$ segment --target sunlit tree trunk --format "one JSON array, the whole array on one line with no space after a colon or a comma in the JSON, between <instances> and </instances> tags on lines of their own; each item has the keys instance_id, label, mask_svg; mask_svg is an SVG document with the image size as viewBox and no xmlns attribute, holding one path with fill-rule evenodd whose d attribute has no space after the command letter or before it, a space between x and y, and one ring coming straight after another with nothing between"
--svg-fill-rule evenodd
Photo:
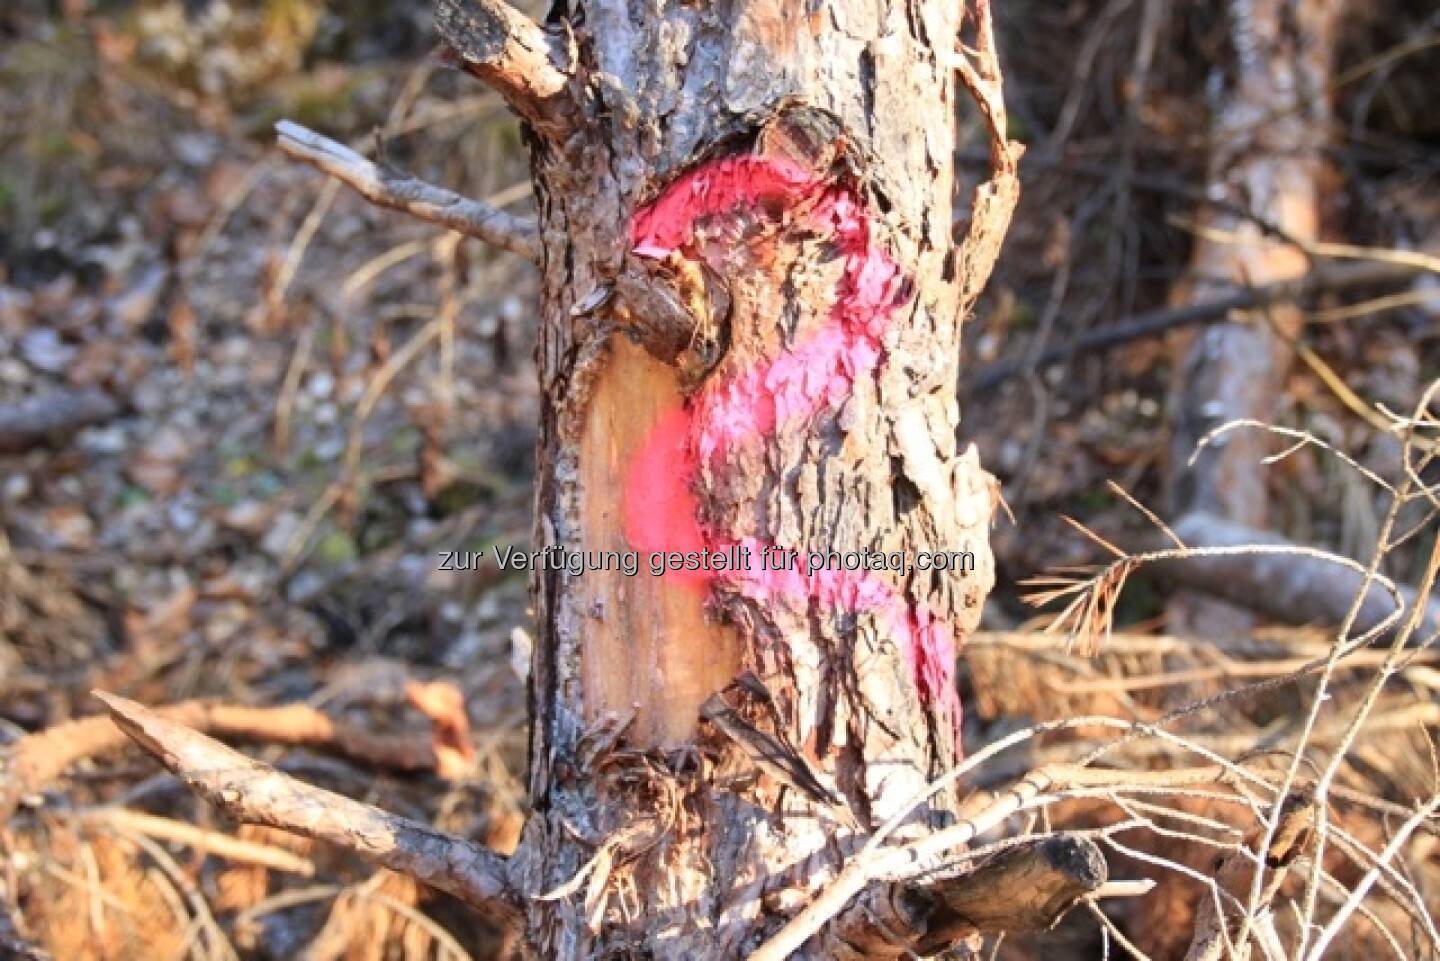
<instances>
[{"instance_id":1,"label":"sunlit tree trunk","mask_svg":"<svg viewBox=\"0 0 1440 961\"><path fill-rule=\"evenodd\" d=\"M987 532L996 497L993 481L956 442L959 327L989 270L1014 198L1013 157L999 141L1000 179L982 187L967 242L952 241L961 5L854 2L630 5L588 0L557 8L548 34L564 85L518 107L530 132L541 217L542 322L538 352L545 402L538 479L536 544L611 562L633 550L642 569L539 573L530 780L534 810L522 846L527 888L544 895L528 907L532 946L548 957L740 957L841 866L857 833L899 813L959 755L954 660L993 582ZM856 920L843 936L871 957L902 955L907 939L884 934L875 920ZM464 61L484 42L459 3L440 22ZM653 573L648 566L667 552L699 552L726 569ZM915 826L945 822L953 800L945 793L914 809ZM921 551L944 555L945 570L916 570ZM974 77L998 98L998 76ZM816 957L839 950L814 938Z\"/></svg>"}]
</instances>

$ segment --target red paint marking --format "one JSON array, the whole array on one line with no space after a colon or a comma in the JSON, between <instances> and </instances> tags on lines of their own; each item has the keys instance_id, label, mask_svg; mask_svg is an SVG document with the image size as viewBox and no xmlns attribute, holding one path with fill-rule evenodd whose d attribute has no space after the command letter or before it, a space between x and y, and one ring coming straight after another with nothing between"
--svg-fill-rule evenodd
<instances>
[{"instance_id":1,"label":"red paint marking","mask_svg":"<svg viewBox=\"0 0 1440 961\"><path fill-rule=\"evenodd\" d=\"M627 470L623 510L625 535L635 549L647 552L722 550L738 545L748 548L753 567L723 575L748 596L762 603L771 598L804 599L821 607L874 614L901 644L922 697L936 704L959 727L960 707L954 681L954 630L874 574L826 568L806 575L803 557L798 570L762 570L759 559L767 544L704 530L692 486L700 461L709 462L746 442L771 434L778 426L839 406L851 393L856 380L874 370L884 353L881 337L898 308L908 300L908 285L898 265L871 237L869 215L862 202L847 187L825 182L791 160L736 155L712 161L683 176L634 216L631 241L636 254L659 259L677 252L692 255L697 232L708 221L750 212L791 217L835 245L845 263L826 325L764 364L706 384L686 407L661 417ZM713 573L678 571L666 575L689 589L708 590Z\"/></svg>"}]
</instances>

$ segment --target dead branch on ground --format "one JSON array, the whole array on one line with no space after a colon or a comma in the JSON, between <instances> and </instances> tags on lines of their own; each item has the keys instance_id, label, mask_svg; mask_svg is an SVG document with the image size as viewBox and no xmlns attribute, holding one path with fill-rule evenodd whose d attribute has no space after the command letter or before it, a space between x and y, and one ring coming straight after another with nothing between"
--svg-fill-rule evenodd
<instances>
[{"instance_id":1,"label":"dead branch on ground","mask_svg":"<svg viewBox=\"0 0 1440 961\"><path fill-rule=\"evenodd\" d=\"M507 860L498 854L425 825L299 781L127 699L97 692L118 728L179 777L196 793L239 821L282 829L337 845L377 865L420 880L471 905L511 920L518 919L517 901L507 875Z\"/></svg>"},{"instance_id":2,"label":"dead branch on ground","mask_svg":"<svg viewBox=\"0 0 1440 961\"><path fill-rule=\"evenodd\" d=\"M54 391L11 404L0 405L0 453L17 453L39 446L64 435L71 435L82 428L110 420L121 414L121 405L106 393L95 389L74 390L64 389Z\"/></svg>"},{"instance_id":3,"label":"dead branch on ground","mask_svg":"<svg viewBox=\"0 0 1440 961\"><path fill-rule=\"evenodd\" d=\"M270 708L257 708L187 700L153 712L171 722L218 736L330 750L369 766L412 772L435 771L439 762L433 735L379 736L334 719L313 708L299 704ZM65 722L23 738L9 749L5 781L0 786L0 826L7 822L23 799L46 789L71 766L79 761L118 750L129 741L105 715Z\"/></svg>"}]
</instances>

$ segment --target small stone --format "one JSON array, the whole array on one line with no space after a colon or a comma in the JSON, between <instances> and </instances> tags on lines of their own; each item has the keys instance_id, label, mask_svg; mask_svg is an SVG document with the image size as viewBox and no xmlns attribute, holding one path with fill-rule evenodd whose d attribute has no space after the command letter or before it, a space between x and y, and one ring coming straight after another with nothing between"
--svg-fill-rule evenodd
<instances>
[{"instance_id":1,"label":"small stone","mask_svg":"<svg viewBox=\"0 0 1440 961\"><path fill-rule=\"evenodd\" d=\"M324 400L330 398L333 393L335 385L334 377L328 372L322 370L311 376L307 382L306 389L310 396L318 400Z\"/></svg>"},{"instance_id":2,"label":"small stone","mask_svg":"<svg viewBox=\"0 0 1440 961\"><path fill-rule=\"evenodd\" d=\"M60 373L75 355L77 349L62 342L57 332L49 328L40 328L25 335L20 341L20 352L23 359L34 369L47 373Z\"/></svg>"},{"instance_id":3,"label":"small stone","mask_svg":"<svg viewBox=\"0 0 1440 961\"><path fill-rule=\"evenodd\" d=\"M88 453L98 455L115 455L124 452L126 445L125 431L119 426L88 428L81 431L78 438L78 447Z\"/></svg>"},{"instance_id":4,"label":"small stone","mask_svg":"<svg viewBox=\"0 0 1440 961\"><path fill-rule=\"evenodd\" d=\"M332 462L338 459L345 449L347 443L340 437L331 437L322 440L314 445L313 452L318 459L324 462Z\"/></svg>"},{"instance_id":5,"label":"small stone","mask_svg":"<svg viewBox=\"0 0 1440 961\"><path fill-rule=\"evenodd\" d=\"M5 500L13 502L21 500L28 497L34 487L28 474L16 472L6 478L3 488L3 496Z\"/></svg>"},{"instance_id":6,"label":"small stone","mask_svg":"<svg viewBox=\"0 0 1440 961\"><path fill-rule=\"evenodd\" d=\"M29 382L32 376L28 367L18 359L11 357L0 358L0 382L13 386L22 386Z\"/></svg>"},{"instance_id":7,"label":"small stone","mask_svg":"<svg viewBox=\"0 0 1440 961\"><path fill-rule=\"evenodd\" d=\"M277 515L262 539L260 546L262 551L274 558L280 558L285 554L291 541L300 530L303 520L301 514L287 511Z\"/></svg>"}]
</instances>

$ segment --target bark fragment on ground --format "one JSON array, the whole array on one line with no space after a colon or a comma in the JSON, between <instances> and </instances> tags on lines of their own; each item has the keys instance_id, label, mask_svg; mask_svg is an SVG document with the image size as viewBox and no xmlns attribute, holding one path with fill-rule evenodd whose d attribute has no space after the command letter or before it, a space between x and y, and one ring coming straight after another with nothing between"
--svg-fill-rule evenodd
<instances>
[{"instance_id":1,"label":"bark fragment on ground","mask_svg":"<svg viewBox=\"0 0 1440 961\"><path fill-rule=\"evenodd\" d=\"M81 429L113 419L121 413L121 405L105 392L93 388L76 390L66 389L53 391L11 404L0 405L0 453L16 453L70 436Z\"/></svg>"}]
</instances>

